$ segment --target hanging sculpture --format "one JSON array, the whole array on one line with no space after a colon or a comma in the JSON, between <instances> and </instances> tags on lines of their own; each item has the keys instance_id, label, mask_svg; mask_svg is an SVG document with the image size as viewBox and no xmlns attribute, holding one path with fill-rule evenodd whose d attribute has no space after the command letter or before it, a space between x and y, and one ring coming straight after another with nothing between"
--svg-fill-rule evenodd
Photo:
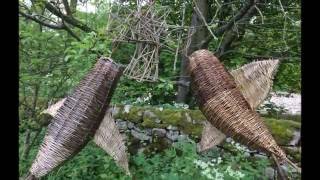
<instances>
[{"instance_id":1,"label":"hanging sculpture","mask_svg":"<svg viewBox=\"0 0 320 180\"><path fill-rule=\"evenodd\" d=\"M272 80L276 72L280 60L263 60L261 61L252 62L243 66L238 69L230 71L230 73L234 78L237 85L252 109L256 109L264 100L267 96L272 86ZM221 143L226 137L224 134L207 121L204 121L204 128L203 128L201 140L198 145L198 152L202 152L210 149ZM53 118L55 116L56 112L63 104L66 98L64 98L48 108L41 113L50 114ZM115 152L115 150L106 145L110 149L109 151Z\"/></svg>"},{"instance_id":2,"label":"hanging sculpture","mask_svg":"<svg viewBox=\"0 0 320 180\"><path fill-rule=\"evenodd\" d=\"M102 121L99 127L96 131L93 141L100 147L106 151L115 161L117 165L125 170L126 174L130 175L130 173L128 165L128 160L126 152L126 147L123 136L121 134L112 116L112 115L114 108L109 108L106 112L105 116ZM42 114L46 114L52 116L50 117L54 117L57 113L58 109L62 107L64 102L66 99L65 97L49 107L45 110L40 113Z\"/></svg>"},{"instance_id":3,"label":"hanging sculpture","mask_svg":"<svg viewBox=\"0 0 320 180\"><path fill-rule=\"evenodd\" d=\"M110 59L104 58L100 58L97 62L92 70L85 76L74 90L71 95L59 104L63 104L57 111L48 127L46 134L35 159L29 171L27 179L34 179L42 177L78 153L87 143L95 133L105 115L109 103L118 80L122 73L123 68Z\"/></svg>"},{"instance_id":4,"label":"hanging sculpture","mask_svg":"<svg viewBox=\"0 0 320 180\"><path fill-rule=\"evenodd\" d=\"M138 10L131 13L121 20L121 24L115 26L112 30L116 34L112 41L115 46L113 50L115 50L119 43L134 43L136 47L133 55L129 63L126 67L124 71L124 75L131 79L137 80L138 82L145 81L154 82L158 80L158 76L159 68L158 70L160 49L163 45L161 40L165 39L167 32L168 26L166 22L166 19L169 14L169 9L164 7L155 7L155 4L151 2L147 6L138 5Z\"/></svg>"},{"instance_id":5,"label":"hanging sculpture","mask_svg":"<svg viewBox=\"0 0 320 180\"><path fill-rule=\"evenodd\" d=\"M273 156L277 162L277 160L288 163L299 170L299 168L287 158L283 150L279 147L261 118L257 112L253 111L250 105L242 94L230 73L225 68L213 54L207 50L198 50L189 56L189 68L192 80L192 90L196 93L198 102L200 109L211 124L231 138L254 149L260 150Z\"/></svg>"},{"instance_id":6,"label":"hanging sculpture","mask_svg":"<svg viewBox=\"0 0 320 180\"><path fill-rule=\"evenodd\" d=\"M268 94L271 89L273 82L273 78L275 74L279 64L279 60L264 60L262 61L258 61L247 64L238 69L230 71L230 73L233 77L237 86L246 100L249 104L252 110L254 110L264 101ZM200 143L198 145L198 151L201 152L208 150L219 144L226 138L225 134L224 134L207 121L204 121L204 126Z\"/></svg>"},{"instance_id":7,"label":"hanging sculpture","mask_svg":"<svg viewBox=\"0 0 320 180\"><path fill-rule=\"evenodd\" d=\"M250 63L240 68L230 72L234 79L234 82L246 101L249 109L253 111L266 97L272 85L272 80L278 66L279 60L264 60L266 61L261 61ZM112 116L112 109L108 109L107 112L94 136L94 142L114 158L117 164L125 170L127 174L130 174L128 166L128 161L125 150L125 144ZM200 141L198 149L200 152L211 148L218 144L225 139L226 135L212 125L209 121L205 121L201 142ZM67 98L64 98L41 113L49 114L54 118L57 114L58 110L62 107ZM190 62L190 69L194 68L198 66L192 59ZM280 152L278 157L286 157L282 153L281 149L274 149L278 150L272 152ZM208 87L214 82L210 81L203 81L204 84L209 83ZM208 58L208 52L204 51L202 52L207 56L203 56ZM208 65L200 61L200 65ZM226 83L220 80L220 84ZM194 56L200 58L193 54L190 60ZM263 128L260 122L259 127ZM223 113L220 108L219 112ZM211 68L214 66L209 64ZM210 71L206 71L206 73L210 73ZM254 119L257 116L253 115ZM238 133L242 133L240 130ZM265 139L271 139L269 137Z\"/></svg>"}]
</instances>

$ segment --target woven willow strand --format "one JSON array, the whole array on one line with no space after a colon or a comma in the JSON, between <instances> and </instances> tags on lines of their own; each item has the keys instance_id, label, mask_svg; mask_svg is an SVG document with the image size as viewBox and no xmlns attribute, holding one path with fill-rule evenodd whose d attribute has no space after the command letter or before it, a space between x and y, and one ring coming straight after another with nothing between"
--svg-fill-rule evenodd
<instances>
[{"instance_id":1,"label":"woven willow strand","mask_svg":"<svg viewBox=\"0 0 320 180\"><path fill-rule=\"evenodd\" d=\"M59 108L54 118L49 125L46 134L35 159L29 171L30 173L29 177L39 178L45 175L75 155L85 146L89 139L89 137L92 137L99 125L105 113L118 79L124 69L116 64L110 59L100 58L97 62L94 67L81 81L70 96L63 102L63 106Z\"/></svg>"},{"instance_id":2,"label":"woven willow strand","mask_svg":"<svg viewBox=\"0 0 320 180\"><path fill-rule=\"evenodd\" d=\"M246 100L237 86L232 76L212 53L206 50L197 50L190 57L189 67L192 79L192 89L197 92L197 99L201 110L211 124L224 133L237 141L250 147L264 152L268 154L273 154L282 162L287 162L293 164L286 156L284 152L277 144L262 120L258 114L252 110L249 104Z\"/></svg>"},{"instance_id":3,"label":"woven willow strand","mask_svg":"<svg viewBox=\"0 0 320 180\"><path fill-rule=\"evenodd\" d=\"M54 104L48 107L48 108L41 112L41 114L48 114L53 117L55 117L55 116L60 108L62 107L64 103L67 98L64 98L60 100Z\"/></svg>"},{"instance_id":4,"label":"woven willow strand","mask_svg":"<svg viewBox=\"0 0 320 180\"><path fill-rule=\"evenodd\" d=\"M111 113L112 110L109 108L106 113L101 123L94 136L94 142L100 147L106 151L115 161L118 166L124 169L127 174L130 175L130 173L128 165L128 160L126 152L126 148L125 143L121 134L117 126L116 125ZM48 114L53 117L55 116L59 108L63 106L63 104L66 99L65 97L42 112L42 114Z\"/></svg>"},{"instance_id":5,"label":"woven willow strand","mask_svg":"<svg viewBox=\"0 0 320 180\"><path fill-rule=\"evenodd\" d=\"M107 112L100 126L96 132L94 137L94 141L97 145L103 149L114 159L118 166L122 167L129 176L131 174L130 173L128 165L128 160L126 152L126 148L125 143L122 136L119 131L115 122L110 112Z\"/></svg>"},{"instance_id":6,"label":"woven willow strand","mask_svg":"<svg viewBox=\"0 0 320 180\"><path fill-rule=\"evenodd\" d=\"M264 101L272 87L273 79L279 64L279 60L265 60L261 61L258 61L247 64L236 70L232 70L230 74L232 75L236 82L237 86L253 110L255 109ZM198 145L198 151L201 152L206 151L214 147L222 142L226 138L225 134L224 134L207 121L205 121L201 139L200 143Z\"/></svg>"}]
</instances>

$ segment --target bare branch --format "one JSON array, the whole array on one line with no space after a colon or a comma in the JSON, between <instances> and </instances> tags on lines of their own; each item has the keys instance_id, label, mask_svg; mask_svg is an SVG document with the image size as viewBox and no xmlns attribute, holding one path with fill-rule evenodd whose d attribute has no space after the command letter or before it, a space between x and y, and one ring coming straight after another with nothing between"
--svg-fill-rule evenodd
<instances>
[{"instance_id":1,"label":"bare branch","mask_svg":"<svg viewBox=\"0 0 320 180\"><path fill-rule=\"evenodd\" d=\"M230 19L228 23L222 26L215 31L215 34L218 35L219 35L230 29L236 22L243 18L243 17L250 9L250 8L254 7L258 0L251 0L241 8L235 16Z\"/></svg>"},{"instance_id":2,"label":"bare branch","mask_svg":"<svg viewBox=\"0 0 320 180\"><path fill-rule=\"evenodd\" d=\"M62 0L64 6L66 11L67 15L72 16L72 13L69 5L68 0Z\"/></svg>"},{"instance_id":3,"label":"bare branch","mask_svg":"<svg viewBox=\"0 0 320 180\"><path fill-rule=\"evenodd\" d=\"M81 39L67 26L63 21L64 28L70 35L79 41L81 41Z\"/></svg>"},{"instance_id":4,"label":"bare branch","mask_svg":"<svg viewBox=\"0 0 320 180\"><path fill-rule=\"evenodd\" d=\"M54 29L62 29L64 28L62 24L58 25L51 24L40 20L32 15L25 14L24 12L20 11L19 10L19 14L26 18L34 21L44 26Z\"/></svg>"},{"instance_id":5,"label":"bare branch","mask_svg":"<svg viewBox=\"0 0 320 180\"><path fill-rule=\"evenodd\" d=\"M195 0L192 1L195 3L195 9L194 9L197 14L201 19L207 28L210 33L214 39L218 39L217 38L208 25L205 18L204 17L201 12L196 2L195 1Z\"/></svg>"},{"instance_id":6,"label":"bare branch","mask_svg":"<svg viewBox=\"0 0 320 180\"><path fill-rule=\"evenodd\" d=\"M239 23L243 23L249 20L253 15L256 10L257 4L258 2L259 4L260 0L251 0L241 8L235 16L234 16L224 25L215 30L214 33L216 36L220 35L227 31L228 31L235 25ZM212 40L212 36L209 36L206 41L206 43L208 43Z\"/></svg>"},{"instance_id":7,"label":"bare branch","mask_svg":"<svg viewBox=\"0 0 320 180\"><path fill-rule=\"evenodd\" d=\"M70 24L86 32L90 32L95 31L93 30L89 27L78 20L72 17L73 16L68 16L60 12L59 9L58 9L53 5L51 3L47 2L45 5L46 9L47 9L52 13L58 17L59 17L69 24Z\"/></svg>"}]
</instances>

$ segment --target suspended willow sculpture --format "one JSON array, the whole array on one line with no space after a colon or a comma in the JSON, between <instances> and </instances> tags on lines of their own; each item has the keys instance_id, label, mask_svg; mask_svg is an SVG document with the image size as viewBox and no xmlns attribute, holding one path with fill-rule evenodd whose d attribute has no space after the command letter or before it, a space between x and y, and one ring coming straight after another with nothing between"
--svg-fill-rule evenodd
<instances>
[{"instance_id":1,"label":"suspended willow sculpture","mask_svg":"<svg viewBox=\"0 0 320 180\"><path fill-rule=\"evenodd\" d=\"M192 90L196 92L197 96L197 99L200 109L211 124L228 136L243 144L247 145L247 146L264 152L274 157L276 161L278 160L283 163L286 162L299 170L301 170L287 158L283 150L279 147L261 118L257 112L253 111L249 104L237 86L232 76L212 53L206 50L197 50L189 58L189 68L192 80Z\"/></svg>"},{"instance_id":2,"label":"suspended willow sculpture","mask_svg":"<svg viewBox=\"0 0 320 180\"><path fill-rule=\"evenodd\" d=\"M275 74L279 64L279 60L264 60L262 61L258 61L247 64L238 69L230 71L230 73L233 77L237 86L249 104L252 110L254 110L264 101L268 94L271 89L273 82L273 78ZM205 121L201 139L200 143L198 145L198 151L201 152L208 150L221 143L226 137L223 133L213 126L207 121Z\"/></svg>"},{"instance_id":3,"label":"suspended willow sculpture","mask_svg":"<svg viewBox=\"0 0 320 180\"><path fill-rule=\"evenodd\" d=\"M124 139L116 125L114 118L112 116L113 108L109 108L106 113L100 125L95 134L93 139L96 144L107 152L115 161L117 165L125 170L126 174L130 175L130 173L128 165L128 159L126 151L126 147ZM47 114L54 118L57 113L58 109L62 107L64 102L65 102L66 98L64 98L49 107L45 110L40 113L43 114Z\"/></svg>"},{"instance_id":4,"label":"suspended willow sculpture","mask_svg":"<svg viewBox=\"0 0 320 180\"><path fill-rule=\"evenodd\" d=\"M147 5L143 8L139 6L138 11L128 14L126 18L116 17L118 22L120 18L122 23L113 28L116 35L113 40L115 47L120 43L134 43L136 46L134 53L129 63L125 69L124 74L129 78L134 79L138 81L150 81L152 82L158 80L158 73L159 55L159 51L161 47L161 40L165 35L168 28L166 21L166 17L167 17L169 13L169 9L164 7L155 7L152 3Z\"/></svg>"},{"instance_id":5,"label":"suspended willow sculpture","mask_svg":"<svg viewBox=\"0 0 320 180\"><path fill-rule=\"evenodd\" d=\"M122 73L123 68L115 63L110 59L100 58L90 72L85 76L74 90L71 95L67 97L62 106L58 110L48 127L46 134L35 159L29 171L27 179L33 179L42 177L75 155L86 145L90 138L94 135L104 116L118 80Z\"/></svg>"}]
</instances>

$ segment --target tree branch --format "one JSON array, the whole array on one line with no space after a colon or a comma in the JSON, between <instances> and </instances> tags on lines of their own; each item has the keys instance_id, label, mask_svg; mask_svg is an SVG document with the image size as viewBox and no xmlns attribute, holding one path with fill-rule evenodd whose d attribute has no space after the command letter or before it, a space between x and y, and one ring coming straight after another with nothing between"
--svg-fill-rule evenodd
<instances>
[{"instance_id":1,"label":"tree branch","mask_svg":"<svg viewBox=\"0 0 320 180\"><path fill-rule=\"evenodd\" d=\"M254 10L256 10L255 5L260 2L260 0L251 0L246 4L238 11L236 15L231 18L228 22L217 29L212 33L218 36L229 30L236 24L240 22L242 22L249 17L251 17L253 14ZM214 37L209 36L206 41L206 43L209 43L212 39Z\"/></svg>"},{"instance_id":2,"label":"tree branch","mask_svg":"<svg viewBox=\"0 0 320 180\"><path fill-rule=\"evenodd\" d=\"M230 47L232 43L236 38L237 37L236 32L232 31L234 30L229 30L231 31L226 32L225 36L224 36L222 41L220 45L214 54L219 58L225 54L225 53Z\"/></svg>"},{"instance_id":3,"label":"tree branch","mask_svg":"<svg viewBox=\"0 0 320 180\"><path fill-rule=\"evenodd\" d=\"M219 28L215 30L215 34L219 35L223 33L228 30L230 30L233 25L237 23L236 22L243 18L244 16L252 7L255 8L255 4L256 4L258 0L251 0L241 8L236 15L229 20L229 22Z\"/></svg>"},{"instance_id":4,"label":"tree branch","mask_svg":"<svg viewBox=\"0 0 320 180\"><path fill-rule=\"evenodd\" d=\"M44 26L54 29L61 30L65 30L73 37L79 41L81 41L81 39L66 25L63 21L63 23L59 25L55 25L48 23L45 22L40 20L33 15L29 15L24 13L21 11L19 11L19 14L26 18L34 21Z\"/></svg>"},{"instance_id":5,"label":"tree branch","mask_svg":"<svg viewBox=\"0 0 320 180\"><path fill-rule=\"evenodd\" d=\"M26 14L21 11L19 11L19 14L26 18L34 21L44 26L54 29L62 29L64 28L62 24L58 25L55 25L48 23L45 22L40 20L32 15L30 15Z\"/></svg>"},{"instance_id":6,"label":"tree branch","mask_svg":"<svg viewBox=\"0 0 320 180\"><path fill-rule=\"evenodd\" d=\"M62 0L64 6L67 14L68 16L72 16L72 13L69 5L68 0Z\"/></svg>"},{"instance_id":7,"label":"tree branch","mask_svg":"<svg viewBox=\"0 0 320 180\"><path fill-rule=\"evenodd\" d=\"M67 26L63 21L64 28L70 35L79 41L81 41L81 39Z\"/></svg>"},{"instance_id":8,"label":"tree branch","mask_svg":"<svg viewBox=\"0 0 320 180\"><path fill-rule=\"evenodd\" d=\"M50 11L50 12L58 17L59 17L63 20L69 24L70 24L86 32L91 32L95 30L93 30L89 27L78 20L72 17L73 16L68 16L60 12L55 6L48 2L45 5L46 9Z\"/></svg>"}]
</instances>

